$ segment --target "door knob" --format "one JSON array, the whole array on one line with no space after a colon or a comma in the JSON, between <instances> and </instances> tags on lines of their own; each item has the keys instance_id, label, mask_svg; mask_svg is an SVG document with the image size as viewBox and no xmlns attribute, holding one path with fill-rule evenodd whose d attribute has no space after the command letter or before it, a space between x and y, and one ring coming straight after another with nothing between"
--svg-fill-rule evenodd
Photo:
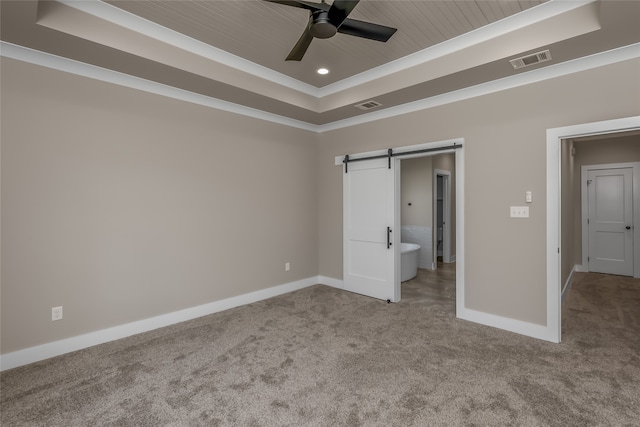
<instances>
[{"instance_id":1,"label":"door knob","mask_svg":"<svg viewBox=\"0 0 640 427\"><path fill-rule=\"evenodd\" d=\"M627 226L625 227L627 230L631 229L631 226Z\"/></svg>"}]
</instances>

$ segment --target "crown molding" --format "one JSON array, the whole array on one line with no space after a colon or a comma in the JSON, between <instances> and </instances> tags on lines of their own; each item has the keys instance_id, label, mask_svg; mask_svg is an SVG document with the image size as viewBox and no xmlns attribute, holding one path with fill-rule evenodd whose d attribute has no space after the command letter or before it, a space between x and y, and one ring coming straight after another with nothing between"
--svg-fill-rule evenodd
<instances>
[{"instance_id":1,"label":"crown molding","mask_svg":"<svg viewBox=\"0 0 640 427\"><path fill-rule=\"evenodd\" d=\"M227 66L296 90L311 96L318 97L319 93L316 87L235 55L153 22L100 0L54 0L57 2L93 16L162 42Z\"/></svg>"},{"instance_id":2,"label":"crown molding","mask_svg":"<svg viewBox=\"0 0 640 427\"><path fill-rule=\"evenodd\" d=\"M316 132L325 132L407 114L489 94L543 81L624 61L640 58L640 42L631 45L556 64L496 80L435 96L355 117L317 126Z\"/></svg>"},{"instance_id":3,"label":"crown molding","mask_svg":"<svg viewBox=\"0 0 640 427\"><path fill-rule=\"evenodd\" d=\"M474 46L511 33L588 5L595 4L598 0L564 1L552 0L529 9L448 40L431 47L422 50L323 87L318 92L318 97L324 97L356 87L397 73Z\"/></svg>"},{"instance_id":4,"label":"crown molding","mask_svg":"<svg viewBox=\"0 0 640 427\"><path fill-rule=\"evenodd\" d=\"M0 40L0 56L96 80L163 96L219 110L230 112L287 126L317 132L317 125L304 122L267 112L181 89L89 64L17 45Z\"/></svg>"},{"instance_id":5,"label":"crown molding","mask_svg":"<svg viewBox=\"0 0 640 427\"><path fill-rule=\"evenodd\" d=\"M171 66L295 106L316 113L326 112L466 69L593 31L600 28L597 0L558 1L552 0L410 55L323 87L319 88L227 52L114 6L101 0L55 0L39 5L37 24Z\"/></svg>"},{"instance_id":6,"label":"crown molding","mask_svg":"<svg viewBox=\"0 0 640 427\"><path fill-rule=\"evenodd\" d=\"M176 88L148 80L13 44L0 41L0 56L60 71L188 102L219 110L225 111L300 129L318 133L326 132L411 113L530 84L629 60L640 58L640 42L631 45L553 65L440 95L361 115L356 117L318 125L297 120Z\"/></svg>"}]
</instances>

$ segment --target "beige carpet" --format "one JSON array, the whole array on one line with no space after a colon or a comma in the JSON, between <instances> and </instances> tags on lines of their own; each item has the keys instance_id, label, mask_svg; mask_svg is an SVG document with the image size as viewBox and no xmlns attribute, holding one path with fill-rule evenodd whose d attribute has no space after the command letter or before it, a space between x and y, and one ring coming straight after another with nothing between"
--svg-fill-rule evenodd
<instances>
[{"instance_id":1,"label":"beige carpet","mask_svg":"<svg viewBox=\"0 0 640 427\"><path fill-rule=\"evenodd\" d=\"M394 305L319 285L275 298L1 373L1 426L84 426L107 425L130 426L191 425L224 426L454 426L458 425L579 426L640 426L640 280L578 273L564 307L563 343L553 344L455 319L454 291L450 273L443 269L436 276L423 270L417 279L403 285L404 300Z\"/></svg>"}]
</instances>

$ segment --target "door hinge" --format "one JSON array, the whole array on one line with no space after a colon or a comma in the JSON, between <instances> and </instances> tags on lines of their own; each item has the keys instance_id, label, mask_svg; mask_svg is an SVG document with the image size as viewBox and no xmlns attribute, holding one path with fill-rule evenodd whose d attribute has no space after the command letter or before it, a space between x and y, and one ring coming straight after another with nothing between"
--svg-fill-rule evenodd
<instances>
[{"instance_id":1,"label":"door hinge","mask_svg":"<svg viewBox=\"0 0 640 427\"><path fill-rule=\"evenodd\" d=\"M587 218L587 224L590 224L590 220L591 219Z\"/></svg>"},{"instance_id":2,"label":"door hinge","mask_svg":"<svg viewBox=\"0 0 640 427\"><path fill-rule=\"evenodd\" d=\"M590 262L590 257L587 257L587 261Z\"/></svg>"},{"instance_id":3,"label":"door hinge","mask_svg":"<svg viewBox=\"0 0 640 427\"><path fill-rule=\"evenodd\" d=\"M592 181L593 180L587 180L587 185L590 185Z\"/></svg>"}]
</instances>

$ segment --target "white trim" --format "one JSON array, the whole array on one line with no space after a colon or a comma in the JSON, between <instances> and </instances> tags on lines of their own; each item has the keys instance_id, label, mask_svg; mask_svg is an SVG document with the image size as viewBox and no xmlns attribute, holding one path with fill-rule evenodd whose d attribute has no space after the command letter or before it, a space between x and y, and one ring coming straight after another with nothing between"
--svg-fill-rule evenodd
<instances>
[{"instance_id":1,"label":"white trim","mask_svg":"<svg viewBox=\"0 0 640 427\"><path fill-rule=\"evenodd\" d=\"M175 47L252 75L301 92L315 97L319 97L319 90L314 86L233 54L148 20L100 0L55 0L60 3L93 16Z\"/></svg>"},{"instance_id":2,"label":"white trim","mask_svg":"<svg viewBox=\"0 0 640 427\"><path fill-rule=\"evenodd\" d=\"M493 327L512 332L531 337L543 340L550 341L547 327L542 325L535 324L514 319L499 316L470 309L463 308L457 312L457 317L461 319Z\"/></svg>"},{"instance_id":3,"label":"white trim","mask_svg":"<svg viewBox=\"0 0 640 427\"><path fill-rule=\"evenodd\" d=\"M166 314L69 338L5 354L0 356L0 371L6 370L97 345L182 322L263 300L318 284L326 280L336 280L317 276L296 281L202 305Z\"/></svg>"},{"instance_id":4,"label":"white trim","mask_svg":"<svg viewBox=\"0 0 640 427\"><path fill-rule=\"evenodd\" d=\"M574 265L561 291L561 307L564 303L567 295L572 283L574 276L575 272L579 271L577 270L578 264Z\"/></svg>"},{"instance_id":5,"label":"white trim","mask_svg":"<svg viewBox=\"0 0 640 427\"><path fill-rule=\"evenodd\" d=\"M547 129L546 145L547 159L546 179L547 183L547 294L547 330L550 341L561 342L561 256L560 252L561 244L561 220L560 200L561 170L561 143L563 139L640 129L640 116L634 116L625 118Z\"/></svg>"},{"instance_id":6,"label":"white trim","mask_svg":"<svg viewBox=\"0 0 640 427\"><path fill-rule=\"evenodd\" d=\"M633 251L634 255L633 264L634 278L640 278L640 231L636 232L636 230L640 230L640 162L629 162L627 163L599 164L581 166L581 216L582 264L589 272L589 264L588 260L589 252L588 211L588 187L586 183L589 171L605 169L631 168L633 172L632 194L633 200L633 241Z\"/></svg>"},{"instance_id":7,"label":"white trim","mask_svg":"<svg viewBox=\"0 0 640 427\"><path fill-rule=\"evenodd\" d=\"M344 284L343 280L324 276L319 276L317 281L321 284L332 287L342 290L344 290Z\"/></svg>"},{"instance_id":8,"label":"white trim","mask_svg":"<svg viewBox=\"0 0 640 427\"><path fill-rule=\"evenodd\" d=\"M574 267L575 271L578 272L588 272L588 267L584 265L580 264L576 264Z\"/></svg>"},{"instance_id":9,"label":"white trim","mask_svg":"<svg viewBox=\"0 0 640 427\"><path fill-rule=\"evenodd\" d=\"M320 88L318 96L322 97L332 95L391 75L429 62L481 44L488 41L511 33L582 7L594 2L594 0L583 0L574 2L558 1L552 1L544 3L516 14L463 34L454 38L382 65Z\"/></svg>"},{"instance_id":10,"label":"white trim","mask_svg":"<svg viewBox=\"0 0 640 427\"><path fill-rule=\"evenodd\" d=\"M241 105L181 89L89 64L32 49L6 42L0 40L0 55L9 58L96 80L146 92L203 106L246 116L300 129L317 132L317 126L312 124Z\"/></svg>"},{"instance_id":11,"label":"white trim","mask_svg":"<svg viewBox=\"0 0 640 427\"><path fill-rule=\"evenodd\" d=\"M554 140L550 141L550 130L547 130L547 146L546 153L547 157L546 168L547 179L546 194L547 210L546 214L547 228L547 242L546 246L547 270L546 302L547 320L547 327L550 341L558 343L561 339L561 308L560 299L561 261L560 240L561 232L560 228L561 224L560 208L561 204L560 195L561 158L561 144Z\"/></svg>"},{"instance_id":12,"label":"white trim","mask_svg":"<svg viewBox=\"0 0 640 427\"><path fill-rule=\"evenodd\" d=\"M464 184L465 180L464 170L465 170L464 150L460 149L455 151L455 168L456 192L455 190L456 205L455 209L456 213L456 254L457 258L456 263L456 316L460 317L460 313L464 313L465 309L465 248L464 244L465 228L465 188Z\"/></svg>"},{"instance_id":13,"label":"white trim","mask_svg":"<svg viewBox=\"0 0 640 427\"><path fill-rule=\"evenodd\" d=\"M624 61L640 57L640 43L631 45L549 66L450 92L388 108L351 118L336 121L322 125L318 125L318 132L325 132L362 124L428 109L498 92L531 84Z\"/></svg>"},{"instance_id":14,"label":"white trim","mask_svg":"<svg viewBox=\"0 0 640 427\"><path fill-rule=\"evenodd\" d=\"M175 47L286 87L292 88L305 94L320 98L344 91L457 52L545 21L595 2L595 0L584 0L569 2L554 1L539 5L441 43L323 87L319 88L207 44L99 0L56 0L62 4Z\"/></svg>"},{"instance_id":15,"label":"white trim","mask_svg":"<svg viewBox=\"0 0 640 427\"><path fill-rule=\"evenodd\" d=\"M69 73L192 103L309 131L321 133L415 112L522 86L632 59L640 58L640 43L557 64L451 92L342 120L320 125L313 124L187 91L111 70L54 55L6 42L0 40L0 55L17 60Z\"/></svg>"}]
</instances>

